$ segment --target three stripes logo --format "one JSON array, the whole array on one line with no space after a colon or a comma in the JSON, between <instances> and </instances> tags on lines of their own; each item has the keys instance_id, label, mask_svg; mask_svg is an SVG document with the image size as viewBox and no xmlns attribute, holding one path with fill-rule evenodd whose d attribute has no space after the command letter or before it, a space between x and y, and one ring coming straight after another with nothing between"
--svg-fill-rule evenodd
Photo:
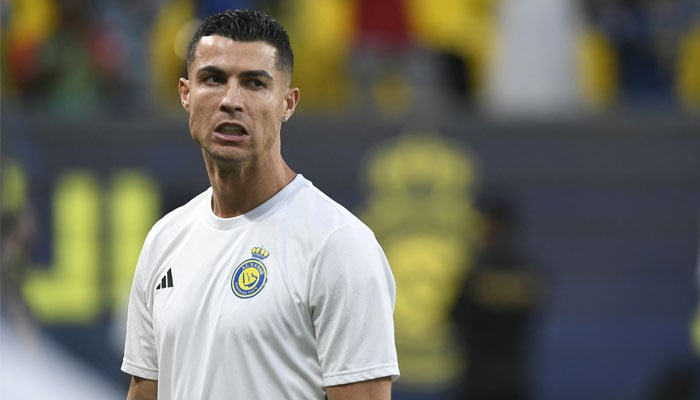
<instances>
[{"instance_id":1,"label":"three stripes logo","mask_svg":"<svg viewBox=\"0 0 700 400\"><path fill-rule=\"evenodd\" d=\"M171 269L168 269L167 274L162 277L161 281L156 288L156 290L158 290L168 288L172 288L173 286L173 280L172 273Z\"/></svg>"}]
</instances>

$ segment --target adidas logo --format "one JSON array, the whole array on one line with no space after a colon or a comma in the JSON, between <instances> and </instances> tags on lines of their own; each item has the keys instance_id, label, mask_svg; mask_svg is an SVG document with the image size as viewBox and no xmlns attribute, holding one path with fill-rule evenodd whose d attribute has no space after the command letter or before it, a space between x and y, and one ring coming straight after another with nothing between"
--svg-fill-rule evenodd
<instances>
[{"instance_id":1,"label":"adidas logo","mask_svg":"<svg viewBox=\"0 0 700 400\"><path fill-rule=\"evenodd\" d=\"M172 288L173 286L173 280L172 273L171 269L168 269L167 273L163 276L161 281L156 288L156 290L158 290L168 288Z\"/></svg>"}]
</instances>

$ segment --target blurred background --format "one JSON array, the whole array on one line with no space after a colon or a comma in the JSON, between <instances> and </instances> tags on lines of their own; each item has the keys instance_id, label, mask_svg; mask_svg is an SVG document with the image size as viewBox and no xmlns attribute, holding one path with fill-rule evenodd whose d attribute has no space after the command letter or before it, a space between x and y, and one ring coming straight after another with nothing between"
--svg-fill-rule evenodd
<instances>
[{"instance_id":1,"label":"blurred background","mask_svg":"<svg viewBox=\"0 0 700 400\"><path fill-rule=\"evenodd\" d=\"M155 220L209 186L198 149L191 141L177 95L177 79L184 74L184 49L201 17L228 8L266 9L288 28L296 57L294 84L301 88L301 106L283 130L283 151L290 165L373 227L386 252L397 280L396 332L402 376L395 386L394 399L700 399L700 314L698 308L700 241L700 2L694 0L153 0L1 0L2 251L0 397L11 399L124 399L129 377L120 372L126 306L132 274L144 237Z\"/></svg>"}]
</instances>

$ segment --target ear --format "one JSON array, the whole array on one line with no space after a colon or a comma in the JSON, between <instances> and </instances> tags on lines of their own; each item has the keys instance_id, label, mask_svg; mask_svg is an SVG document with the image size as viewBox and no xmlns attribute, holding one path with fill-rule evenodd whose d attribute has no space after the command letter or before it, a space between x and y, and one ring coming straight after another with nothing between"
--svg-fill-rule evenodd
<instances>
[{"instance_id":1,"label":"ear","mask_svg":"<svg viewBox=\"0 0 700 400\"><path fill-rule=\"evenodd\" d=\"M294 112L299 101L300 97L300 90L297 88L290 88L284 98L283 106L284 108L282 117L282 121L285 122L289 119Z\"/></svg>"},{"instance_id":2,"label":"ear","mask_svg":"<svg viewBox=\"0 0 700 400\"><path fill-rule=\"evenodd\" d=\"M190 81L185 78L180 77L178 84L178 89L180 97L181 103L186 112L189 113L190 107L189 97L190 91Z\"/></svg>"}]
</instances>

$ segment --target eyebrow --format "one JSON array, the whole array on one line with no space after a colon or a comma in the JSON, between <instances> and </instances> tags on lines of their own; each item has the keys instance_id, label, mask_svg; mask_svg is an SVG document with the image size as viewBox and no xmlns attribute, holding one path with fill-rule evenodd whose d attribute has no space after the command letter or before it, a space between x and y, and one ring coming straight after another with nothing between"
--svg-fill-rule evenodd
<instances>
[{"instance_id":1,"label":"eyebrow","mask_svg":"<svg viewBox=\"0 0 700 400\"><path fill-rule=\"evenodd\" d=\"M269 80L273 80L272 75L268 72L264 70L248 70L243 72L239 75L244 78L264 78ZM212 73L218 75L225 75L225 72L221 68L211 65L207 65L197 70L197 75L204 73Z\"/></svg>"},{"instance_id":2,"label":"eyebrow","mask_svg":"<svg viewBox=\"0 0 700 400\"><path fill-rule=\"evenodd\" d=\"M211 73L219 75L224 75L224 71L223 70L219 68L214 66L209 65L198 69L196 73L198 75L202 74L203 73Z\"/></svg>"},{"instance_id":3,"label":"eyebrow","mask_svg":"<svg viewBox=\"0 0 700 400\"><path fill-rule=\"evenodd\" d=\"M251 70L249 71L245 71L241 73L241 77L248 78L264 78L269 80L273 80L273 78L271 74L264 70Z\"/></svg>"}]
</instances>

